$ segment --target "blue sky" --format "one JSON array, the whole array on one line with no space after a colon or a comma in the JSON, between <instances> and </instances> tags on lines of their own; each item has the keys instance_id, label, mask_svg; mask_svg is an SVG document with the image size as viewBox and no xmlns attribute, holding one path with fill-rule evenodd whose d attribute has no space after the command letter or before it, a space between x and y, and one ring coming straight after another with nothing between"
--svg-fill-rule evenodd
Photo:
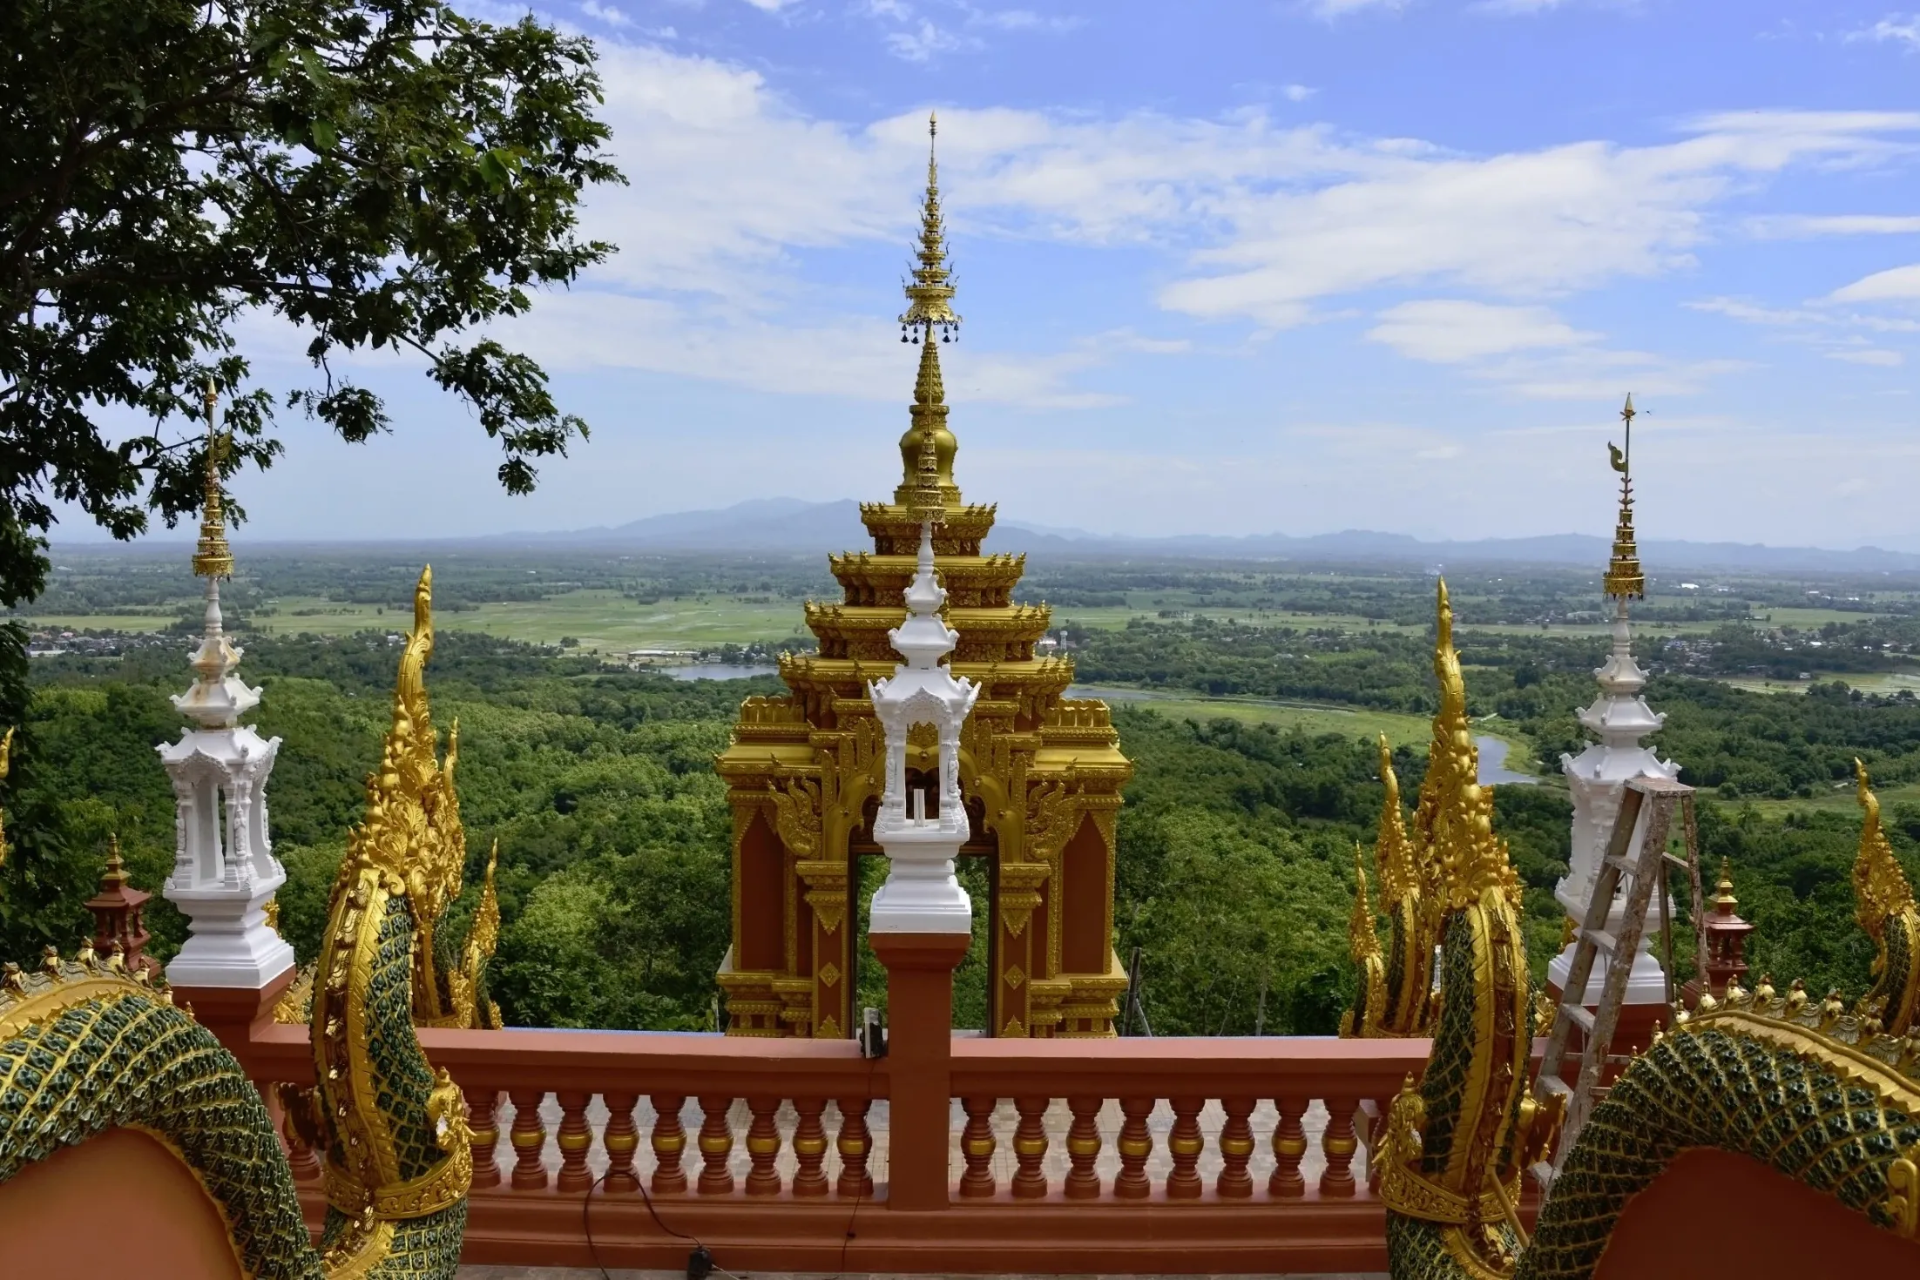
<instances>
[{"instance_id":1,"label":"blue sky","mask_svg":"<svg viewBox=\"0 0 1920 1280\"><path fill-rule=\"evenodd\" d=\"M942 173L965 331L946 362L963 490L1014 520L1124 533L1382 530L1464 537L1607 530L1611 493L1603 446L1627 390L1642 409L1635 450L1645 536L1920 548L1920 403L1920 14L1837 0L1281 0L1277 3L886 0L552 0L537 11L600 41L614 151L633 185L591 197L587 226L622 252L570 293L546 297L505 335L546 361L563 404L593 423L593 441L545 467L538 495L511 500L492 485L496 455L462 409L401 360L367 360L356 374L392 395L400 432L358 449L289 420L287 461L237 484L256 538L431 536L597 525L753 497L880 498L893 486L913 363L893 323L923 175L927 109L940 109ZM249 336L263 378L297 374L297 340L262 325Z\"/></svg>"}]
</instances>

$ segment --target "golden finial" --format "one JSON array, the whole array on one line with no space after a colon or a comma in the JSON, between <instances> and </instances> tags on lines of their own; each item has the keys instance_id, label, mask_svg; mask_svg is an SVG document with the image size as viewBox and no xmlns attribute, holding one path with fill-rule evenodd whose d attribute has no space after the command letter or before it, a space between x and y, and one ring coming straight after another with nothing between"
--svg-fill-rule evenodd
<instances>
[{"instance_id":1,"label":"golden finial","mask_svg":"<svg viewBox=\"0 0 1920 1280\"><path fill-rule=\"evenodd\" d=\"M1852 874L1856 903L1856 919L1873 939L1880 941L1887 917L1915 904L1911 887L1893 852L1881 826L1879 802L1870 787L1870 777L1862 762L1856 758L1857 797L1863 813L1863 824L1858 851Z\"/></svg>"},{"instance_id":2,"label":"golden finial","mask_svg":"<svg viewBox=\"0 0 1920 1280\"><path fill-rule=\"evenodd\" d=\"M937 162L934 141L937 130L937 118L930 112L928 176L922 214L920 241L912 282L903 287L910 306L900 317L904 340L932 340L934 329L940 329L942 341L950 341L961 320L949 306L954 293L944 239L944 224L939 200Z\"/></svg>"},{"instance_id":3,"label":"golden finial","mask_svg":"<svg viewBox=\"0 0 1920 1280\"><path fill-rule=\"evenodd\" d=\"M109 842L109 854L106 870L102 878L102 888L118 888L127 884L131 878L125 867L117 831L110 833Z\"/></svg>"},{"instance_id":4,"label":"golden finial","mask_svg":"<svg viewBox=\"0 0 1920 1280\"><path fill-rule=\"evenodd\" d=\"M233 558L226 540L220 484L220 468L228 443L226 435L218 431L216 426L217 392L210 378L206 384L204 400L207 421L204 506L198 546L192 562L194 575L212 578L230 577L233 569Z\"/></svg>"},{"instance_id":5,"label":"golden finial","mask_svg":"<svg viewBox=\"0 0 1920 1280\"><path fill-rule=\"evenodd\" d=\"M1738 903L1734 895L1734 888L1730 875L1730 859L1723 855L1712 904L1722 915L1732 915Z\"/></svg>"},{"instance_id":6,"label":"golden finial","mask_svg":"<svg viewBox=\"0 0 1920 1280\"><path fill-rule=\"evenodd\" d=\"M1608 443L1611 466L1621 477L1619 509L1610 562L1604 578L1604 591L1607 596L1616 599L1645 598L1645 579L1638 559L1632 511L1633 504L1630 468L1631 425L1636 412L1629 392L1620 415L1624 425L1624 448Z\"/></svg>"},{"instance_id":7,"label":"golden finial","mask_svg":"<svg viewBox=\"0 0 1920 1280\"><path fill-rule=\"evenodd\" d=\"M1361 845L1357 840L1354 844L1354 862L1356 877L1355 895L1349 923L1350 955L1356 964L1364 964L1367 959L1381 954L1381 947L1375 929L1374 913L1369 894L1368 882ZM1383 868L1383 886L1386 874Z\"/></svg>"}]
</instances>

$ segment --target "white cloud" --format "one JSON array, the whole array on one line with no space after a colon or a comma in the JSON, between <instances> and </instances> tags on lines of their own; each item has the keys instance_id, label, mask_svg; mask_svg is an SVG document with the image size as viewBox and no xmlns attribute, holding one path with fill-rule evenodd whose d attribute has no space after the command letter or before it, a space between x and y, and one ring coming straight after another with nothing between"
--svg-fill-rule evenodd
<instances>
[{"instance_id":1,"label":"white cloud","mask_svg":"<svg viewBox=\"0 0 1920 1280\"><path fill-rule=\"evenodd\" d=\"M987 10L962 4L970 24L1007 31L1036 31L1063 32L1077 29L1084 24L1084 19L1070 15L1045 15L1026 9Z\"/></svg>"},{"instance_id":2,"label":"white cloud","mask_svg":"<svg viewBox=\"0 0 1920 1280\"><path fill-rule=\"evenodd\" d=\"M924 63L937 54L982 48L985 44L976 37L962 34L938 26L923 18L916 27L887 33L885 40L890 52L906 61Z\"/></svg>"},{"instance_id":3,"label":"white cloud","mask_svg":"<svg viewBox=\"0 0 1920 1280\"><path fill-rule=\"evenodd\" d=\"M1831 351L1826 354L1832 359L1865 365L1885 367L1896 367L1904 364L1904 356L1897 352L1884 349L1868 348L1864 349Z\"/></svg>"},{"instance_id":4,"label":"white cloud","mask_svg":"<svg viewBox=\"0 0 1920 1280\"><path fill-rule=\"evenodd\" d=\"M1596 340L1599 335L1575 330L1544 307L1500 306L1471 301L1437 299L1403 303L1380 314L1380 323L1366 334L1368 339L1388 345L1403 356L1436 363L1460 363L1521 350L1580 346Z\"/></svg>"},{"instance_id":5,"label":"white cloud","mask_svg":"<svg viewBox=\"0 0 1920 1280\"><path fill-rule=\"evenodd\" d=\"M603 5L594 0L582 0L580 8L583 13L608 25L620 28L624 28L633 25L631 20L624 12L610 4Z\"/></svg>"},{"instance_id":6,"label":"white cloud","mask_svg":"<svg viewBox=\"0 0 1920 1280\"><path fill-rule=\"evenodd\" d=\"M1473 8L1485 12L1512 15L1523 15L1543 12L1559 7L1563 0L1480 0Z\"/></svg>"},{"instance_id":7,"label":"white cloud","mask_svg":"<svg viewBox=\"0 0 1920 1280\"><path fill-rule=\"evenodd\" d=\"M1920 216L1890 215L1763 215L1747 219L1744 225L1750 234L1762 239L1810 238L1828 236L1899 234L1920 234Z\"/></svg>"},{"instance_id":8,"label":"white cloud","mask_svg":"<svg viewBox=\"0 0 1920 1280\"><path fill-rule=\"evenodd\" d=\"M534 310L501 329L504 337L554 371L626 368L705 378L770 392L900 402L911 389L913 361L885 317L814 316L805 324L776 323L760 318L717 315L713 310L675 300L581 291L544 297ZM1166 354L1185 350L1184 344L1145 339L1123 332L1085 340L1069 350L1047 354L982 350L967 342L942 347L943 376L949 399L1060 410L1098 408L1122 403L1120 396L1076 388L1074 376L1129 354Z\"/></svg>"},{"instance_id":9,"label":"white cloud","mask_svg":"<svg viewBox=\"0 0 1920 1280\"><path fill-rule=\"evenodd\" d=\"M1874 273L1834 291L1827 300L1841 302L1920 301L1920 263Z\"/></svg>"},{"instance_id":10,"label":"white cloud","mask_svg":"<svg viewBox=\"0 0 1920 1280\"><path fill-rule=\"evenodd\" d=\"M1719 314L1744 323L1768 326L1820 326L1862 329L1886 333L1920 332L1920 321L1863 313L1849 313L1828 309L1766 307L1739 299L1720 297L1693 301L1685 304L1689 309Z\"/></svg>"},{"instance_id":11,"label":"white cloud","mask_svg":"<svg viewBox=\"0 0 1920 1280\"><path fill-rule=\"evenodd\" d=\"M799 1L797 0L745 0L746 3L759 10L769 13L777 13L789 6Z\"/></svg>"},{"instance_id":12,"label":"white cloud","mask_svg":"<svg viewBox=\"0 0 1920 1280\"><path fill-rule=\"evenodd\" d=\"M1396 12L1406 7L1410 0L1308 0L1308 10L1315 16L1329 21L1348 14L1368 10L1378 10Z\"/></svg>"},{"instance_id":13,"label":"white cloud","mask_svg":"<svg viewBox=\"0 0 1920 1280\"><path fill-rule=\"evenodd\" d=\"M1229 228L1222 244L1195 252L1194 265L1215 270L1176 281L1161 292L1162 305L1205 319L1247 318L1270 326L1299 323L1319 297L1439 280L1499 294L1541 295L1588 287L1621 275L1653 275L1692 263L1691 250L1706 237L1705 213L1716 201L1796 164L1856 162L1886 155L1899 145L1883 135L1920 129L1920 113L1769 113L1720 114L1694 123L1691 136L1672 144L1633 148L1595 141L1480 158L1324 146L1322 170L1238 181L1208 195L1210 211Z\"/></svg>"},{"instance_id":14,"label":"white cloud","mask_svg":"<svg viewBox=\"0 0 1920 1280\"><path fill-rule=\"evenodd\" d=\"M1901 15L1896 13L1888 15L1869 27L1849 33L1847 39L1851 41L1865 40L1903 44L1911 51L1920 51L1920 15Z\"/></svg>"},{"instance_id":15,"label":"white cloud","mask_svg":"<svg viewBox=\"0 0 1920 1280\"><path fill-rule=\"evenodd\" d=\"M1296 83L1290 83L1282 87L1281 93L1289 102L1304 102L1319 91L1315 88Z\"/></svg>"},{"instance_id":16,"label":"white cloud","mask_svg":"<svg viewBox=\"0 0 1920 1280\"><path fill-rule=\"evenodd\" d=\"M1717 204L1787 169L1884 155L1920 123L1919 114L1776 113L1712 117L1673 143L1635 148L1599 142L1467 157L1419 139L1351 139L1322 126L1282 127L1257 110L1211 120L1143 112L1107 118L999 108L942 111L941 166L952 228L962 243L992 237L1145 249L1171 264L1156 300L1175 313L1275 327L1307 321L1330 300L1392 288L1440 286L1461 296L1398 305L1384 298L1372 338L1414 358L1457 364L1521 395L1559 395L1616 369L1554 364L1554 352L1619 358L1539 305L1541 299L1625 277L1685 267ZM799 113L750 68L644 45L602 41L601 62L614 155L635 184L590 193L583 230L622 248L563 299L542 300L532 322L565 336L546 344L558 364L660 368L759 386L763 358L780 388L857 396L899 393L899 379L860 362L874 341L866 320L850 319L846 285L825 297L807 287L803 253L856 246L904 245L910 237L927 145L923 110L852 125ZM1100 360L1076 349L1027 361L970 354L983 396L1054 406L1097 403ZM1668 366L1641 364L1675 390L1702 385L1715 366Z\"/></svg>"}]
</instances>

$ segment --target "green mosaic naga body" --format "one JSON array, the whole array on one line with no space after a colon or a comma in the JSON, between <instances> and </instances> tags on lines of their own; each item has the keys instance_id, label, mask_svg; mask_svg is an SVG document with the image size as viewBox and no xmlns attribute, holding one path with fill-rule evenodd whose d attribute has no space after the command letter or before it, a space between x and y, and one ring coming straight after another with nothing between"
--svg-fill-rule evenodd
<instances>
[{"instance_id":1,"label":"green mosaic naga body","mask_svg":"<svg viewBox=\"0 0 1920 1280\"><path fill-rule=\"evenodd\" d=\"M289 1167L263 1098L235 1057L163 992L134 979L86 951L70 962L50 955L34 973L9 965L0 988L0 1184L57 1152L117 1128L139 1130L160 1141L191 1169L221 1212L241 1274L261 1280L344 1280L348 1277L409 1280L452 1277L465 1224L470 1161L465 1124L446 1088L437 1089L411 1028L409 988L411 921L406 897L392 895L379 904L365 973L363 1043L371 1070L365 1082L391 1099L387 1113L367 1116L349 1088L349 1114L315 1136L337 1149L350 1129L385 1133L408 1183L434 1188L451 1203L411 1213L339 1176L329 1158L327 1227L319 1250L310 1241ZM336 903L335 921L357 913L345 899Z\"/></svg>"}]
</instances>

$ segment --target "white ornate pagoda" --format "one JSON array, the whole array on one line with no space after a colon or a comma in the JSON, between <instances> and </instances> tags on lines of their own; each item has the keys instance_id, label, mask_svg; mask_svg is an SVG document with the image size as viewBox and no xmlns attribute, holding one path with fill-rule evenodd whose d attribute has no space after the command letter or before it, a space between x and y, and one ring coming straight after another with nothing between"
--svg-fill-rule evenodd
<instances>
[{"instance_id":1,"label":"white ornate pagoda","mask_svg":"<svg viewBox=\"0 0 1920 1280\"><path fill-rule=\"evenodd\" d=\"M960 638L938 615L948 596L936 577L932 532L940 500L931 435L927 437L920 466L922 527L916 574L906 591L907 618L888 634L891 644L904 658L892 676L869 684L875 715L882 727L886 750L884 788L873 834L889 858L888 876L871 902L869 932L877 934L971 934L971 900L955 877L955 859L971 831L960 786L958 753L961 729L980 692L969 679L957 679L943 662ZM929 786L909 789L906 770L913 728L931 726L937 747L937 794L928 813Z\"/></svg>"},{"instance_id":2,"label":"white ornate pagoda","mask_svg":"<svg viewBox=\"0 0 1920 1280\"><path fill-rule=\"evenodd\" d=\"M206 498L193 572L206 580L203 636L189 663L197 678L188 691L171 699L190 723L178 742L157 747L176 795L176 862L162 892L190 919L190 936L166 969L172 986L260 988L295 964L293 950L268 923L267 906L287 875L270 850L265 789L281 739L262 739L253 727L239 725L239 718L258 704L260 689L247 687L234 673L243 654L224 635L218 582L232 573L233 561L225 536L217 467L226 439L214 430L215 400L210 386L207 398L208 430Z\"/></svg>"},{"instance_id":3,"label":"white ornate pagoda","mask_svg":"<svg viewBox=\"0 0 1920 1280\"><path fill-rule=\"evenodd\" d=\"M1570 787L1573 810L1569 871L1556 888L1556 897L1573 922L1585 920L1594 883L1628 780L1641 775L1675 779L1679 765L1661 759L1641 740L1661 727L1665 716L1651 709L1642 694L1648 678L1632 656L1629 600L1644 597L1645 579L1638 559L1633 522L1630 465L1630 431L1634 410L1630 394L1621 415L1626 426L1626 449L1609 446L1614 468L1621 474L1619 514L1604 590L1614 606L1611 652L1595 673L1601 691L1592 704L1578 713L1579 723L1596 737L1578 756L1562 755L1562 766ZM1665 1004L1665 977L1650 950L1651 932L1643 933L1634 959L1626 996L1627 1004ZM1576 948L1571 942L1549 965L1548 982L1563 990ZM1598 954L1584 1000L1596 1005L1607 978L1609 958ZM1623 920L1625 886L1616 897L1606 928L1616 934Z\"/></svg>"}]
</instances>

